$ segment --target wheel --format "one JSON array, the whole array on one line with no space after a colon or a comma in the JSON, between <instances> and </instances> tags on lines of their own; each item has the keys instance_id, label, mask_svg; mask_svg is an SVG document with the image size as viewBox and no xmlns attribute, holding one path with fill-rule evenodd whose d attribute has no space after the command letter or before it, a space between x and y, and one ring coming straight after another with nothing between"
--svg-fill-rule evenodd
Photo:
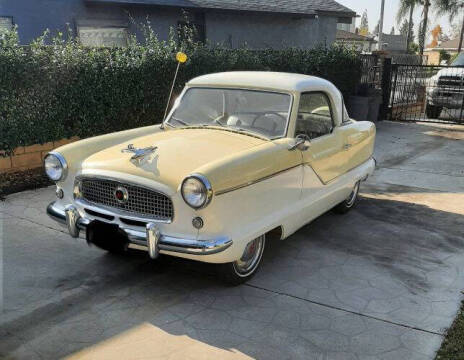
<instances>
[{"instance_id":1,"label":"wheel","mask_svg":"<svg viewBox=\"0 0 464 360\"><path fill-rule=\"evenodd\" d=\"M426 108L425 110L427 118L432 119L434 119L439 118L443 108L439 106L430 105L429 103L426 104Z\"/></svg>"},{"instance_id":2,"label":"wheel","mask_svg":"<svg viewBox=\"0 0 464 360\"><path fill-rule=\"evenodd\" d=\"M354 187L348 198L334 208L334 211L340 214L342 214L346 213L352 208L353 208L357 201L359 190L360 185L360 181L358 181L354 186Z\"/></svg>"},{"instance_id":3,"label":"wheel","mask_svg":"<svg viewBox=\"0 0 464 360\"><path fill-rule=\"evenodd\" d=\"M224 281L232 285L239 285L246 282L253 277L260 265L265 246L265 235L262 235L251 241L247 245L241 258L234 262L219 265L219 271Z\"/></svg>"}]
</instances>

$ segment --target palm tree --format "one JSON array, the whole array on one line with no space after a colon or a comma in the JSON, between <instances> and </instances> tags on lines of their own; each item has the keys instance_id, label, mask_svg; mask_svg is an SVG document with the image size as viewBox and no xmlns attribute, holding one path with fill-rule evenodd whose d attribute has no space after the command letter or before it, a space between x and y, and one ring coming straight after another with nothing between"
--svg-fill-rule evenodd
<instances>
[{"instance_id":1,"label":"palm tree","mask_svg":"<svg viewBox=\"0 0 464 360\"><path fill-rule=\"evenodd\" d=\"M401 0L399 9L398 10L397 15L397 19L398 25L405 18L408 13L409 13L408 25L407 40L406 51L410 52L409 51L410 44L411 38L411 29L413 21L413 14L415 7L415 6L418 2L418 0Z\"/></svg>"},{"instance_id":2,"label":"palm tree","mask_svg":"<svg viewBox=\"0 0 464 360\"><path fill-rule=\"evenodd\" d=\"M438 15L448 15L450 22L452 21L454 17L458 16L464 13L464 1L460 0L435 0L435 5L436 11ZM460 39L458 49L458 54L462 50L464 31L464 17L463 17L461 30L460 35Z\"/></svg>"},{"instance_id":3,"label":"palm tree","mask_svg":"<svg viewBox=\"0 0 464 360\"><path fill-rule=\"evenodd\" d=\"M420 29L421 30L419 36L420 39L419 44L420 44L419 51L420 55L422 56L424 52L427 30L428 21L428 17L429 11L431 4L430 0L420 0L420 3L423 7L423 18L422 23Z\"/></svg>"},{"instance_id":4,"label":"palm tree","mask_svg":"<svg viewBox=\"0 0 464 360\"><path fill-rule=\"evenodd\" d=\"M412 20L412 16L414 9L416 5L422 5L423 9L423 18L419 28L419 49L420 55L423 55L424 48L426 35L427 31L428 19L429 11L431 4L431 0L400 0L400 7L397 16L397 20L403 19L409 11L409 18L410 24ZM442 0L445 1L454 1L458 2L461 0ZM436 1L442 1L438 0Z\"/></svg>"}]
</instances>

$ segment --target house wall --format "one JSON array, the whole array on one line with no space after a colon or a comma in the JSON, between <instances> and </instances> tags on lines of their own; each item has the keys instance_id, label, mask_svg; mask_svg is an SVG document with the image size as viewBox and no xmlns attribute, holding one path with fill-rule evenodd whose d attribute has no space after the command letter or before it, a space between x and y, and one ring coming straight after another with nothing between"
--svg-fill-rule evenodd
<instances>
[{"instance_id":1,"label":"house wall","mask_svg":"<svg viewBox=\"0 0 464 360\"><path fill-rule=\"evenodd\" d=\"M427 61L428 59L427 64L430 65L440 65L440 51L438 50L426 50L424 54L428 56ZM456 50L454 51L445 51L452 56L456 55L457 51Z\"/></svg>"},{"instance_id":2,"label":"house wall","mask_svg":"<svg viewBox=\"0 0 464 360\"><path fill-rule=\"evenodd\" d=\"M337 25L337 29L347 31L353 33L355 33L356 29L356 17L353 17L351 21L352 22L348 24L346 23L338 23Z\"/></svg>"},{"instance_id":3,"label":"house wall","mask_svg":"<svg viewBox=\"0 0 464 360\"><path fill-rule=\"evenodd\" d=\"M268 14L243 14L231 16L231 14L225 13L207 13L205 18L206 20L206 37L213 44L223 43L226 46L233 48L240 47L246 45L252 48L261 48L270 47L278 49L288 47L295 47L310 48L320 43L326 43L330 44L335 40L336 26L337 19L332 17L306 18Z\"/></svg>"},{"instance_id":4,"label":"house wall","mask_svg":"<svg viewBox=\"0 0 464 360\"><path fill-rule=\"evenodd\" d=\"M44 30L48 28L55 33L58 31L65 32L67 22L73 30L76 30L76 20L82 18L90 18L111 20L116 19L120 20L124 19L119 8L115 6L85 6L84 1L77 0L0 0L0 16L13 16L14 23L18 25L19 31L20 43L27 44L42 34Z\"/></svg>"},{"instance_id":5,"label":"house wall","mask_svg":"<svg viewBox=\"0 0 464 360\"><path fill-rule=\"evenodd\" d=\"M91 5L80 0L0 0L0 16L13 16L13 22L19 26L20 43L27 44L42 34L46 28L50 29L55 35L58 30L65 33L67 22L75 33L78 24L95 25L124 25L129 27L130 32L135 33L142 39L140 26L134 24L129 20L128 13L133 18L136 24L145 23L147 18L151 21L151 25L161 40L167 40L170 27L176 27L178 21L183 19L182 10L177 8L166 8L143 6L124 6L113 4ZM337 17L320 16L316 18L305 18L285 15L211 11L205 13L206 37L212 44L223 43L234 48L246 44L253 48L262 48L267 47L280 48L291 46L310 48L319 43L331 44L335 39Z\"/></svg>"}]
</instances>

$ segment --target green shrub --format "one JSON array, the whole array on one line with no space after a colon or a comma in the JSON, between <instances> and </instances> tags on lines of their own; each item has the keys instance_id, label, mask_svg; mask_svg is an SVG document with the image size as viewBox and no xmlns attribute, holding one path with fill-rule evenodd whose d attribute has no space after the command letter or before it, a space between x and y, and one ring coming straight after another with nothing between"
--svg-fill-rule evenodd
<instances>
[{"instance_id":1,"label":"green shrub","mask_svg":"<svg viewBox=\"0 0 464 360\"><path fill-rule=\"evenodd\" d=\"M160 42L147 24L144 44L137 43L132 36L126 48L87 48L80 45L78 41L69 34L51 39L50 45L45 45L47 33L26 47L19 45L16 31L0 34L0 149L8 153L18 146L36 144L73 136L87 137L161 122L176 65L175 54L181 48L189 55L189 60L181 69L175 90L177 95L188 80L199 75L221 71L250 70L282 71L316 75L330 80L347 96L354 93L361 74L361 62L356 53L342 47L320 47L309 50L291 48L279 51L267 49L258 51L245 48L233 50L196 44L189 40L179 44L172 40Z\"/></svg>"}]
</instances>

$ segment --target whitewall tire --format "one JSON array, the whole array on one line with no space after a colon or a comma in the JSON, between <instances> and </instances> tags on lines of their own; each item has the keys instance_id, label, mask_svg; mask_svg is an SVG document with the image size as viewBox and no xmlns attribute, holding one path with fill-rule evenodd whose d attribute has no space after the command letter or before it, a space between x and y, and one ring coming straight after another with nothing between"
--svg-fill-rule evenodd
<instances>
[{"instance_id":1,"label":"whitewall tire","mask_svg":"<svg viewBox=\"0 0 464 360\"><path fill-rule=\"evenodd\" d=\"M266 243L265 239L265 235L261 235L248 243L241 258L236 261L231 263L221 264L219 269L223 279L228 283L234 285L238 285L244 283L253 277L260 266Z\"/></svg>"},{"instance_id":2,"label":"whitewall tire","mask_svg":"<svg viewBox=\"0 0 464 360\"><path fill-rule=\"evenodd\" d=\"M334 208L334 211L338 213L342 214L346 213L354 207L357 202L358 198L360 184L360 180L356 182L350 194L347 199L346 199L341 203Z\"/></svg>"}]
</instances>

